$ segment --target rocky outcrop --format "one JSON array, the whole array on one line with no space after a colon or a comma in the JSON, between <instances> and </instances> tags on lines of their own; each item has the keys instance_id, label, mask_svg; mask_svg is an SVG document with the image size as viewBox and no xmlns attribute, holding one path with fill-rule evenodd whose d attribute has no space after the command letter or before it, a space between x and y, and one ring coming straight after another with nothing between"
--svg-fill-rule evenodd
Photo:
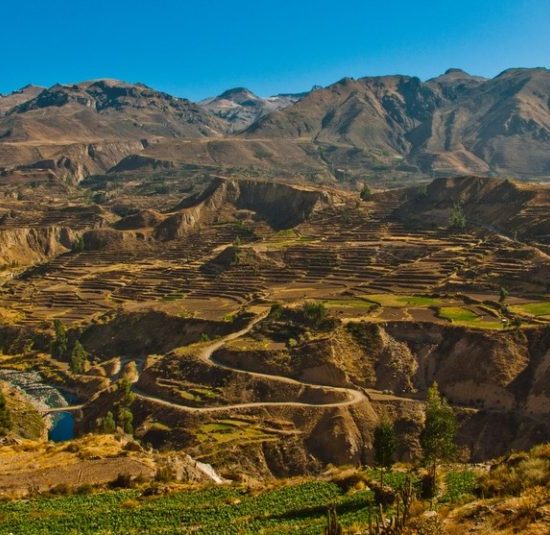
<instances>
[{"instance_id":1,"label":"rocky outcrop","mask_svg":"<svg viewBox=\"0 0 550 535\"><path fill-rule=\"evenodd\" d=\"M167 160L163 160L137 154L131 154L120 161L107 172L112 173L116 173L139 170L143 171L162 170L173 169L175 166L174 162Z\"/></svg>"},{"instance_id":2,"label":"rocky outcrop","mask_svg":"<svg viewBox=\"0 0 550 535\"><path fill-rule=\"evenodd\" d=\"M161 312L151 311L150 312L128 313L119 314L106 323L91 325L83 331L80 340L88 351L105 358L116 356L124 356L137 357L152 354L164 354L175 348L194 343L201 339L201 335L205 334L212 338L226 334L243 326L243 318L238 318L233 322L217 322L191 318L183 318Z\"/></svg>"},{"instance_id":3,"label":"rocky outcrop","mask_svg":"<svg viewBox=\"0 0 550 535\"><path fill-rule=\"evenodd\" d=\"M147 228L153 227L159 225L163 220L165 216L154 210L142 210L134 214L129 215L119 220L114 226L117 230L127 230Z\"/></svg>"},{"instance_id":4,"label":"rocky outcrop","mask_svg":"<svg viewBox=\"0 0 550 535\"><path fill-rule=\"evenodd\" d=\"M67 252L71 247L77 235L71 228L65 227L54 227L0 229L0 244L1 260L4 265L20 265L22 266L46 260L60 254Z\"/></svg>"},{"instance_id":5,"label":"rocky outcrop","mask_svg":"<svg viewBox=\"0 0 550 535\"><path fill-rule=\"evenodd\" d=\"M212 222L217 218L222 207L231 211L240 210L248 210L254 212L258 218L263 219L274 228L279 229L292 227L303 221L319 208L329 206L333 201L331 195L324 191L278 183L247 180L232 180L216 178L205 191L198 195L185 199L174 208L173 213L155 228L155 238L162 240L174 239L189 233L196 225Z\"/></svg>"},{"instance_id":6,"label":"rocky outcrop","mask_svg":"<svg viewBox=\"0 0 550 535\"><path fill-rule=\"evenodd\" d=\"M384 329L395 339L407 345L418 364L418 370L409 377L417 389L425 391L432 382L437 381L443 393L454 403L491 410L506 411L516 411L534 417L548 414L550 391L546 386L550 363L548 348L550 344L550 331L547 326L522 330L488 331L458 327L450 327L429 323L396 322L387 324Z\"/></svg>"},{"instance_id":7,"label":"rocky outcrop","mask_svg":"<svg viewBox=\"0 0 550 535\"><path fill-rule=\"evenodd\" d=\"M410 224L421 225L435 225L448 226L451 211L456 204L460 205L466 217L467 222L504 233L512 237L544 240L550 231L550 221L548 214L550 207L550 188L544 185L522 184L510 180L491 177L464 176L463 177L435 179L423 192L410 192L411 197L396 209L394 215Z\"/></svg>"},{"instance_id":8,"label":"rocky outcrop","mask_svg":"<svg viewBox=\"0 0 550 535\"><path fill-rule=\"evenodd\" d=\"M34 173L48 171L54 176L61 179L66 179L76 184L90 175L103 173L107 171L129 154L142 151L149 143L145 140L129 140L123 141L84 143L77 143L64 145L44 146L39 147L39 152L43 157L36 160L36 155L27 151L22 151L20 156L17 156L17 146L15 146L16 155L14 159L15 165L7 165L6 169L13 172L30 175ZM0 165L10 163L9 161L3 162L0 156Z\"/></svg>"},{"instance_id":9,"label":"rocky outcrop","mask_svg":"<svg viewBox=\"0 0 550 535\"><path fill-rule=\"evenodd\" d=\"M310 451L324 463L331 463L336 465L351 464L358 464L361 462L363 450L363 438L359 429L350 413L347 409L340 408L325 411L310 435L306 443Z\"/></svg>"}]
</instances>

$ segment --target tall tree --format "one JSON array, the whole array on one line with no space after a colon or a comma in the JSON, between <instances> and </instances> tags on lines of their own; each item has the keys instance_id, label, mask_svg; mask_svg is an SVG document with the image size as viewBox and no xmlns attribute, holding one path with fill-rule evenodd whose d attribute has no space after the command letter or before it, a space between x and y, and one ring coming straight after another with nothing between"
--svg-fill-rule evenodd
<instances>
[{"instance_id":1,"label":"tall tree","mask_svg":"<svg viewBox=\"0 0 550 535\"><path fill-rule=\"evenodd\" d=\"M123 429L125 433L129 434L133 434L133 415L130 409L125 407L120 407L118 414L118 422L119 426Z\"/></svg>"},{"instance_id":2,"label":"tall tree","mask_svg":"<svg viewBox=\"0 0 550 535\"><path fill-rule=\"evenodd\" d=\"M381 484L383 484L384 471L390 469L394 461L394 457L397 447L397 440L393 423L386 417L384 417L374 431L374 447L375 461L381 470L380 474Z\"/></svg>"},{"instance_id":3,"label":"tall tree","mask_svg":"<svg viewBox=\"0 0 550 535\"><path fill-rule=\"evenodd\" d=\"M67 334L65 328L59 319L54 320L54 325L55 337L51 344L51 353L52 357L60 359L65 358L68 352L68 339Z\"/></svg>"},{"instance_id":4,"label":"tall tree","mask_svg":"<svg viewBox=\"0 0 550 535\"><path fill-rule=\"evenodd\" d=\"M425 413L425 425L420 437L420 442L422 447L424 459L429 466L430 470L432 493L432 497L436 495L436 481L438 464L443 461L449 461L455 456L457 448L455 442L457 430L457 425L455 415L453 409L441 395L439 391L437 383L434 382L432 386L428 389Z\"/></svg>"},{"instance_id":5,"label":"tall tree","mask_svg":"<svg viewBox=\"0 0 550 535\"><path fill-rule=\"evenodd\" d=\"M88 356L87 353L79 341L77 340L74 345L70 358L70 368L73 373L84 373Z\"/></svg>"}]
</instances>

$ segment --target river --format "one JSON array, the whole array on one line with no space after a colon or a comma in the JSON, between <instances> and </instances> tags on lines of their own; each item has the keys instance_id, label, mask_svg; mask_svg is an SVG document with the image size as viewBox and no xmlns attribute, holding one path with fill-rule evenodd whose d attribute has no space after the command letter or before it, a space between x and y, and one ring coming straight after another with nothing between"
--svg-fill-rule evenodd
<instances>
[{"instance_id":1,"label":"river","mask_svg":"<svg viewBox=\"0 0 550 535\"><path fill-rule=\"evenodd\" d=\"M21 371L13 369L0 369L0 380L4 381L23 392L31 402L35 406L40 409L49 408L57 408L67 406L75 401L74 397L65 392L44 382L43 377L37 371ZM74 438L75 432L75 424L74 415L69 412L59 412L49 416L50 424L48 431L48 439L54 442L61 442Z\"/></svg>"}]
</instances>

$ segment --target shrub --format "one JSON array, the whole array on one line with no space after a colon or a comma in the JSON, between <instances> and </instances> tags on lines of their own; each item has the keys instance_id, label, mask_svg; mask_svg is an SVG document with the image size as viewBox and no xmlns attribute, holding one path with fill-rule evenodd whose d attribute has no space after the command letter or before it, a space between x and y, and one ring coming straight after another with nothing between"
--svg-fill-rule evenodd
<instances>
[{"instance_id":1,"label":"shrub","mask_svg":"<svg viewBox=\"0 0 550 535\"><path fill-rule=\"evenodd\" d=\"M364 185L362 189L361 188L360 196L361 200L365 201L369 200L372 196L372 192L368 185Z\"/></svg>"},{"instance_id":2,"label":"shrub","mask_svg":"<svg viewBox=\"0 0 550 535\"><path fill-rule=\"evenodd\" d=\"M68 495L72 494L72 490L68 484L66 483L61 483L49 489L49 494L56 495Z\"/></svg>"},{"instance_id":3,"label":"shrub","mask_svg":"<svg viewBox=\"0 0 550 535\"><path fill-rule=\"evenodd\" d=\"M134 485L134 480L130 474L126 474L120 473L109 485L112 489L127 488L132 488Z\"/></svg>"},{"instance_id":4,"label":"shrub","mask_svg":"<svg viewBox=\"0 0 550 535\"><path fill-rule=\"evenodd\" d=\"M110 410L101 421L101 425L100 427L102 432L106 434L113 434L116 429L116 425L113 413Z\"/></svg>"},{"instance_id":5,"label":"shrub","mask_svg":"<svg viewBox=\"0 0 550 535\"><path fill-rule=\"evenodd\" d=\"M93 492L94 488L91 484L85 484L80 486L75 490L75 494L80 495L85 495L90 494Z\"/></svg>"},{"instance_id":6,"label":"shrub","mask_svg":"<svg viewBox=\"0 0 550 535\"><path fill-rule=\"evenodd\" d=\"M276 320L280 319L282 315L284 310L282 305L278 303L274 303L271 307L269 315L270 318Z\"/></svg>"},{"instance_id":7,"label":"shrub","mask_svg":"<svg viewBox=\"0 0 550 535\"><path fill-rule=\"evenodd\" d=\"M319 325L326 316L327 312L325 305L323 303L309 302L305 302L302 308L302 311L304 316L307 320L315 325Z\"/></svg>"},{"instance_id":8,"label":"shrub","mask_svg":"<svg viewBox=\"0 0 550 535\"><path fill-rule=\"evenodd\" d=\"M73 252L80 252L84 250L85 249L85 245L84 240L82 236L80 236L72 243L71 250Z\"/></svg>"},{"instance_id":9,"label":"shrub","mask_svg":"<svg viewBox=\"0 0 550 535\"><path fill-rule=\"evenodd\" d=\"M160 482L166 483L171 482L176 480L176 473L174 469L167 465L165 465L158 468L155 477L155 481Z\"/></svg>"},{"instance_id":10,"label":"shrub","mask_svg":"<svg viewBox=\"0 0 550 535\"><path fill-rule=\"evenodd\" d=\"M449 228L457 230L463 230L466 226L466 218L461 205L458 201L453 207L451 213L449 217Z\"/></svg>"}]
</instances>

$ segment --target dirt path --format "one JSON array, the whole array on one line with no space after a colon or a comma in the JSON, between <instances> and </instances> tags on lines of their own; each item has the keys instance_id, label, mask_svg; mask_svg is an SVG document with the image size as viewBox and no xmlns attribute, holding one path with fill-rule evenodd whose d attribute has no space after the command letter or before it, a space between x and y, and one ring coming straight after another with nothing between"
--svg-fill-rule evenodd
<instances>
[{"instance_id":1,"label":"dirt path","mask_svg":"<svg viewBox=\"0 0 550 535\"><path fill-rule=\"evenodd\" d=\"M314 403L286 401L282 402L252 402L211 407L193 407L173 402L142 392L134 386L133 390L139 398L168 407L191 412L221 412L230 410L265 407L316 407L325 408L344 407L370 400L370 391L362 391L349 388L328 386L304 382L283 376L266 374L244 370L219 363L213 356L216 351L229 341L242 337L251 331L253 327L267 316L269 312L262 312L255 317L246 327L219 340L203 348L199 354L199 358L209 366L213 366L258 378L296 385L306 388L314 388L329 392L336 392L346 394L347 399L342 401L326 403ZM374 390L373 394L391 399L400 399L393 396L386 396Z\"/></svg>"}]
</instances>

